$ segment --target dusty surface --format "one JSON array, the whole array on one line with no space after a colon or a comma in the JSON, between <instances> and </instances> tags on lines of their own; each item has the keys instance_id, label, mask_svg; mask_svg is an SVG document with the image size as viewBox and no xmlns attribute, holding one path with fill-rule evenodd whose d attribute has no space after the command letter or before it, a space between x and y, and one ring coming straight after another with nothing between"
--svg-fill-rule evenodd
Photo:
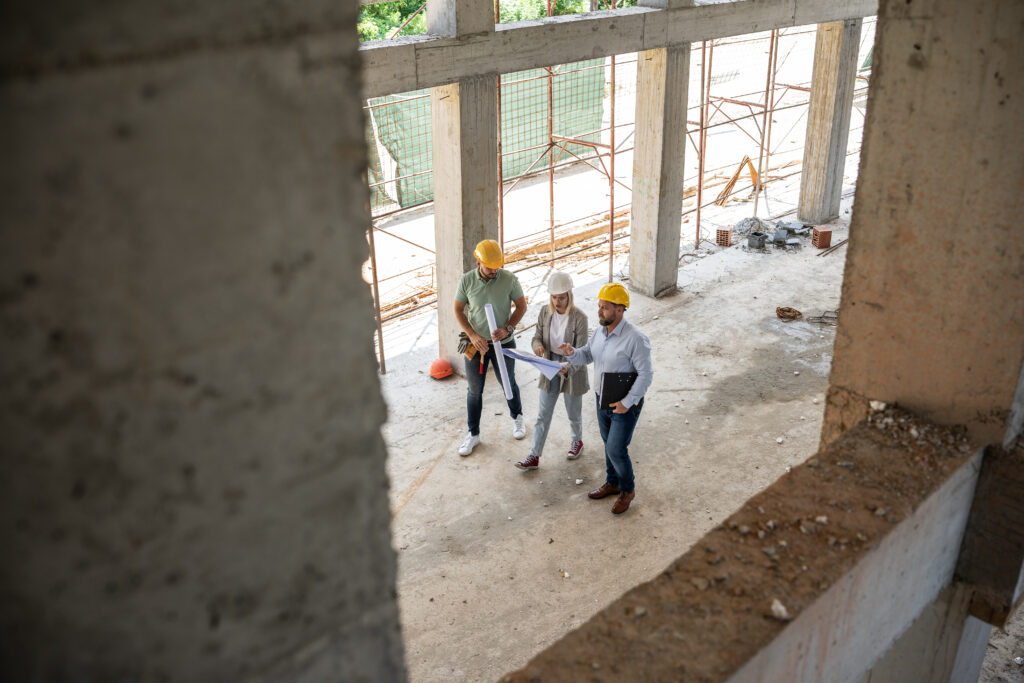
<instances>
[{"instance_id":1,"label":"dusty surface","mask_svg":"<svg viewBox=\"0 0 1024 683\"><path fill-rule=\"evenodd\" d=\"M750 500L653 581L637 587L505 681L618 680L627 673L632 680L718 681L727 678L777 635L783 627L842 577L895 526L909 515L975 452L962 433L930 425L891 407L877 413Z\"/></svg>"},{"instance_id":2,"label":"dusty surface","mask_svg":"<svg viewBox=\"0 0 1024 683\"><path fill-rule=\"evenodd\" d=\"M994 629L992 637L989 643L979 680L979 683L1024 683L1024 610L1018 610L1017 614L1008 622L1005 631ZM1022 663L1018 664L1015 660L1022 657Z\"/></svg>"},{"instance_id":3,"label":"dusty surface","mask_svg":"<svg viewBox=\"0 0 1024 683\"><path fill-rule=\"evenodd\" d=\"M637 478L637 496L629 512L619 518L610 514L611 501L590 501L585 492L603 481L603 452L589 397L584 404L584 453L578 461L567 462L568 428L562 407L557 409L540 470L524 474L512 466L528 452L537 403L536 378L528 368L517 369L529 428L526 441L514 441L501 392L491 376L486 387L481 446L467 459L455 452L465 433L465 383L460 379L435 383L426 374L430 353L408 354L391 361L383 383L390 414L384 433L389 449L394 544L399 553L399 599L411 681L482 681L499 679L640 582L654 578L719 521L816 450L835 328L800 320L785 324L774 315L776 306L792 306L810 316L837 309L843 250L820 258L807 237L801 250L752 252L739 245L695 260L680 270L680 293L657 301L637 296L627 315L652 338L655 377L631 447ZM597 284L577 289L577 304L595 320ZM846 237L845 224L837 224L834 242ZM538 295L525 321L535 322Z\"/></svg>"}]
</instances>

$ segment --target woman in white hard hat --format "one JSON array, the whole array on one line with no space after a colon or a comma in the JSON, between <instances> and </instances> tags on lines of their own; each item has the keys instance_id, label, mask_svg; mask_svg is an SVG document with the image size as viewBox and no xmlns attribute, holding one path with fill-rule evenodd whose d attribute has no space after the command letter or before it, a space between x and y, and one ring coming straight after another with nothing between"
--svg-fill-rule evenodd
<instances>
[{"instance_id":1,"label":"woman in white hard hat","mask_svg":"<svg viewBox=\"0 0 1024 683\"><path fill-rule=\"evenodd\" d=\"M516 463L516 467L522 470L532 470L538 468L554 409L561 393L570 425L571 439L566 457L571 460L578 458L583 449L582 434L582 398L589 391L588 373L585 365L576 365L563 369L562 373L551 380L542 375L539 380L540 396L539 409L530 453L525 459ZM588 317L574 305L572 278L563 272L553 272L548 280L549 304L541 310L531 345L536 355L560 362L565 359L555 350L561 343L568 343L575 347L586 345L588 338Z\"/></svg>"}]
</instances>

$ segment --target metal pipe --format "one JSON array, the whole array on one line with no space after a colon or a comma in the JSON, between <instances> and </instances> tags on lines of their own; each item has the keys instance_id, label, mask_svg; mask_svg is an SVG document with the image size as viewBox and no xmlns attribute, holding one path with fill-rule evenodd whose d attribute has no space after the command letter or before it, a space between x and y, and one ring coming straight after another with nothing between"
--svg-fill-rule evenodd
<instances>
[{"instance_id":1,"label":"metal pipe","mask_svg":"<svg viewBox=\"0 0 1024 683\"><path fill-rule=\"evenodd\" d=\"M549 219L550 245L551 256L554 257L554 142L552 138L553 134L553 67L547 67L547 130L549 143L548 152ZM551 2L548 0L548 16L551 16Z\"/></svg>"},{"instance_id":2,"label":"metal pipe","mask_svg":"<svg viewBox=\"0 0 1024 683\"><path fill-rule=\"evenodd\" d=\"M695 248L699 246L701 209L703 193L703 180L705 160L705 131L706 127L705 117L707 48L706 41L701 42L701 97L698 139L698 167L697 190L697 200L695 226Z\"/></svg>"},{"instance_id":3,"label":"metal pipe","mask_svg":"<svg viewBox=\"0 0 1024 683\"><path fill-rule=\"evenodd\" d=\"M615 78L616 64L616 56L611 54L610 105L610 149L609 172L609 275L608 282L612 282L614 278L614 219L615 161L615 114L616 82ZM615 9L616 0L612 0L612 9Z\"/></svg>"},{"instance_id":4,"label":"metal pipe","mask_svg":"<svg viewBox=\"0 0 1024 683\"><path fill-rule=\"evenodd\" d=\"M388 37L388 39L393 39L417 16L424 10L426 6L426 2L424 2L411 16Z\"/></svg>"},{"instance_id":5,"label":"metal pipe","mask_svg":"<svg viewBox=\"0 0 1024 683\"><path fill-rule=\"evenodd\" d=\"M767 59L764 111L764 117L761 129L761 137L759 145L759 154L756 181L755 179L753 216L756 217L761 189L763 185L762 180L762 173L764 156L765 136L768 124L770 106L773 58L775 50L776 30L772 29L770 36L768 61Z\"/></svg>"},{"instance_id":6,"label":"metal pipe","mask_svg":"<svg viewBox=\"0 0 1024 683\"><path fill-rule=\"evenodd\" d=\"M766 129L765 158L765 172L770 168L771 144L771 136L773 119L776 101L775 97L778 59L779 51L780 36L776 29L775 48L774 57L771 66L771 98L768 104L768 115Z\"/></svg>"},{"instance_id":7,"label":"metal pipe","mask_svg":"<svg viewBox=\"0 0 1024 683\"><path fill-rule=\"evenodd\" d=\"M504 209L503 204L504 192L502 144L502 113L501 74L495 75L496 83L497 153L498 214L499 246L504 252ZM495 0L495 13L497 22L498 6L498 0Z\"/></svg>"},{"instance_id":8,"label":"metal pipe","mask_svg":"<svg viewBox=\"0 0 1024 683\"><path fill-rule=\"evenodd\" d=\"M386 365L381 314L381 308L378 281L378 275L375 248L374 230L372 223L370 228L367 232L369 241L372 278L372 288L374 303L374 310L376 319L378 347L379 349L379 363L381 374L386 374Z\"/></svg>"}]
</instances>

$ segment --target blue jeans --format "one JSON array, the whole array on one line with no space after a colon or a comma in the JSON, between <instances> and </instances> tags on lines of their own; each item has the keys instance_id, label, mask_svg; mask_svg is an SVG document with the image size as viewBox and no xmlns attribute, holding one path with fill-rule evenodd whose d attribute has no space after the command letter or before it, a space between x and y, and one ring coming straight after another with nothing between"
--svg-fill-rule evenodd
<instances>
[{"instance_id":1,"label":"blue jeans","mask_svg":"<svg viewBox=\"0 0 1024 683\"><path fill-rule=\"evenodd\" d=\"M635 487L632 464L628 452L628 446L644 403L643 399L625 413L619 414L610 409L601 410L600 399L597 397L597 419L602 439L605 444L606 466L606 483L617 488L623 492L633 492Z\"/></svg>"},{"instance_id":2,"label":"blue jeans","mask_svg":"<svg viewBox=\"0 0 1024 683\"><path fill-rule=\"evenodd\" d=\"M487 367L491 366L500 386L501 383L500 372L496 363L495 354L492 343L481 359L481 354L477 353L472 359L464 358L464 367L468 385L467 398L468 427L471 434L478 435L483 403L483 390L485 382ZM507 401L511 417L514 418L522 414L522 409L519 388L515 380L514 369L514 360L504 355L508 375L513 395L512 399ZM514 340L509 344L503 348L516 348Z\"/></svg>"},{"instance_id":3,"label":"blue jeans","mask_svg":"<svg viewBox=\"0 0 1024 683\"><path fill-rule=\"evenodd\" d=\"M560 394L559 389L564 378L557 377L552 379L547 390L540 390L538 415L534 430L534 434L530 454L541 457L554 410ZM570 424L572 442L581 440L582 428L582 396L573 396L567 392L563 394L565 408Z\"/></svg>"}]
</instances>

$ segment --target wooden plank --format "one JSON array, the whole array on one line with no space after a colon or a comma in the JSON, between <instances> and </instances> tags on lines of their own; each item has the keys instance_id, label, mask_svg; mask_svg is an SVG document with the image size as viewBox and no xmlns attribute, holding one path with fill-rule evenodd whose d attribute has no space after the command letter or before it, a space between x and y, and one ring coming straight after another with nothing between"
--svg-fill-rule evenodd
<instances>
[{"instance_id":1,"label":"wooden plank","mask_svg":"<svg viewBox=\"0 0 1024 683\"><path fill-rule=\"evenodd\" d=\"M496 25L493 33L476 33L461 40L424 35L415 41L376 41L364 44L360 50L364 60L364 91L367 97L447 84L475 75L492 75L637 51L675 46L686 43L812 23L869 16L877 12L877 0L773 0L750 1L663 9L640 7L587 13ZM394 49L401 50L399 55L386 54ZM413 52L411 59L408 50L411 44Z\"/></svg>"},{"instance_id":2,"label":"wooden plank","mask_svg":"<svg viewBox=\"0 0 1024 683\"><path fill-rule=\"evenodd\" d=\"M990 446L986 450L956 570L956 579L975 588L970 608L971 615L1000 628L1004 627L1020 600L1020 579L1024 562L1024 483L1024 446L1019 441L1015 449L1007 451L998 446Z\"/></svg>"}]
</instances>

